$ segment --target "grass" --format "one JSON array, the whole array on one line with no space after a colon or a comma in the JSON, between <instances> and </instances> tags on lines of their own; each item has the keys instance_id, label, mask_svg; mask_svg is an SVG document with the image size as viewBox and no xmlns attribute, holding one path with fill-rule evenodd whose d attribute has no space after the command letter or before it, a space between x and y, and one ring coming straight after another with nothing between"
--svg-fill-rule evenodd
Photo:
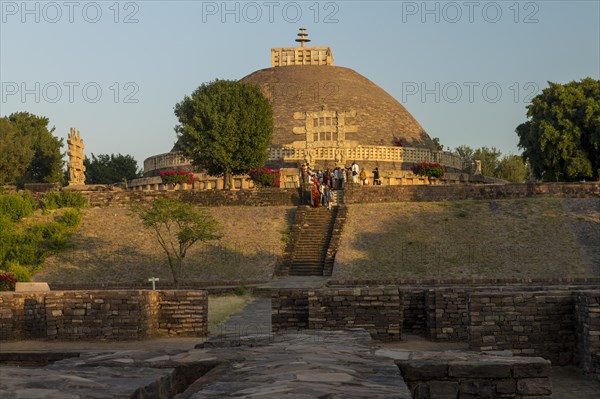
<instances>
[{"instance_id":1,"label":"grass","mask_svg":"<svg viewBox=\"0 0 600 399\"><path fill-rule=\"evenodd\" d=\"M212 333L218 325L224 322L232 315L240 311L254 299L250 294L247 293L242 295L209 296L208 309L209 333Z\"/></svg>"},{"instance_id":2,"label":"grass","mask_svg":"<svg viewBox=\"0 0 600 399\"><path fill-rule=\"evenodd\" d=\"M596 203L585 205L585 215L571 213L565 210L562 199L555 198L529 198L513 200L435 202L382 204L363 204L351 205L334 269L334 278L363 278L367 279L396 278L517 278L542 277L584 277L593 275L592 265L582 255L582 244L573 228L573 223L581 222L582 217L589 222L596 233L600 230L600 217Z\"/></svg>"}]
</instances>

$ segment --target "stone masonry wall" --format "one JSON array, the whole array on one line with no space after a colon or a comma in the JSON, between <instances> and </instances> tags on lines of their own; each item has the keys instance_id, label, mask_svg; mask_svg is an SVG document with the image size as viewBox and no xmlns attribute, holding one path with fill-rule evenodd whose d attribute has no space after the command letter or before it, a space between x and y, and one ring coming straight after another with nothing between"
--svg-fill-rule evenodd
<instances>
[{"instance_id":1,"label":"stone masonry wall","mask_svg":"<svg viewBox=\"0 0 600 399\"><path fill-rule=\"evenodd\" d=\"M407 384L414 399L454 398L463 399L529 398L534 399L552 398L551 373L550 361L539 358L533 358L494 356L460 352L422 352L404 360L395 360L404 380Z\"/></svg>"},{"instance_id":2,"label":"stone masonry wall","mask_svg":"<svg viewBox=\"0 0 600 399\"><path fill-rule=\"evenodd\" d=\"M374 339L385 341L401 340L402 316L403 307L402 296L396 287L381 288L328 289L309 291L308 295L309 317L309 329L315 329L332 330L350 328L362 328L368 331Z\"/></svg>"},{"instance_id":3,"label":"stone masonry wall","mask_svg":"<svg viewBox=\"0 0 600 399\"><path fill-rule=\"evenodd\" d=\"M429 201L458 200L489 200L519 198L535 196L580 197L595 197L600 196L600 182L590 182L588 183L550 183L475 185L470 184L450 185L373 186L348 185L344 195L345 204L380 202Z\"/></svg>"},{"instance_id":4,"label":"stone masonry wall","mask_svg":"<svg viewBox=\"0 0 600 399\"><path fill-rule=\"evenodd\" d=\"M363 328L369 332L374 339L389 341L401 339L403 310L402 296L399 292L397 287L388 287L384 288L328 289L313 290L315 291L281 289L272 292L272 331L278 331L288 329L301 329L305 328L331 330L351 328Z\"/></svg>"},{"instance_id":5,"label":"stone masonry wall","mask_svg":"<svg viewBox=\"0 0 600 399\"><path fill-rule=\"evenodd\" d=\"M575 293L575 315L577 338L577 344L575 354L575 361L576 365L593 378L600 380L600 292L596 291L592 292L581 292Z\"/></svg>"},{"instance_id":6,"label":"stone masonry wall","mask_svg":"<svg viewBox=\"0 0 600 399\"><path fill-rule=\"evenodd\" d=\"M82 193L91 206L105 207L110 206L127 206L133 203L142 203L154 201L155 199L164 197L181 199L187 202L203 206L262 206L299 205L300 201L298 189L260 188L251 190L218 190L198 191L180 190L158 191L83 191Z\"/></svg>"},{"instance_id":7,"label":"stone masonry wall","mask_svg":"<svg viewBox=\"0 0 600 399\"><path fill-rule=\"evenodd\" d=\"M466 341L468 337L468 321L467 292L465 289L457 288L440 288L436 289L430 289L426 292L427 316L426 314L428 332L431 339L453 341Z\"/></svg>"},{"instance_id":8,"label":"stone masonry wall","mask_svg":"<svg viewBox=\"0 0 600 399\"><path fill-rule=\"evenodd\" d=\"M308 328L309 309L308 308L308 290L294 289L280 289L271 291L272 315L272 332L290 329L304 329Z\"/></svg>"},{"instance_id":9,"label":"stone masonry wall","mask_svg":"<svg viewBox=\"0 0 600 399\"><path fill-rule=\"evenodd\" d=\"M600 183L596 182L581 183L495 184L491 185L475 184L421 185L393 186L373 186L347 185L344 194L344 204L377 202L422 201L434 201L476 199L485 200L518 198L536 196L577 197L587 197L600 196ZM188 202L204 206L255 206L300 205L299 189L260 188L256 189L232 190L207 190L203 191L189 190L145 191L82 191L91 206L127 206L131 203L148 202L161 197L179 198Z\"/></svg>"},{"instance_id":10,"label":"stone masonry wall","mask_svg":"<svg viewBox=\"0 0 600 399\"><path fill-rule=\"evenodd\" d=\"M551 360L553 364L564 365L571 363L575 346L575 332L573 316L574 304L572 293L568 290L558 292L527 292L473 293L469 295L469 345L472 350L482 351L489 350L511 350L515 355L538 356Z\"/></svg>"},{"instance_id":11,"label":"stone masonry wall","mask_svg":"<svg viewBox=\"0 0 600 399\"><path fill-rule=\"evenodd\" d=\"M159 335L203 336L207 335L207 307L208 297L206 291L154 291L133 290L129 291L53 291L33 294L23 293L1 293L0 298L0 340L30 339L35 338L67 340L111 339L116 340L137 340Z\"/></svg>"}]
</instances>

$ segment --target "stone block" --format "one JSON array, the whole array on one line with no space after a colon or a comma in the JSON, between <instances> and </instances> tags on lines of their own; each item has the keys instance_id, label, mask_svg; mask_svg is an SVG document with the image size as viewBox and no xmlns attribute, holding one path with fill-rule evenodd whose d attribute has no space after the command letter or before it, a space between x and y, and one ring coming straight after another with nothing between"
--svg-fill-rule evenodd
<instances>
[{"instance_id":1,"label":"stone block","mask_svg":"<svg viewBox=\"0 0 600 399\"><path fill-rule=\"evenodd\" d=\"M517 381L517 393L523 395L552 395L552 388L550 380L547 378L525 378Z\"/></svg>"},{"instance_id":2,"label":"stone block","mask_svg":"<svg viewBox=\"0 0 600 399\"><path fill-rule=\"evenodd\" d=\"M47 282L17 282L15 285L15 292L46 292L51 290Z\"/></svg>"},{"instance_id":3,"label":"stone block","mask_svg":"<svg viewBox=\"0 0 600 399\"><path fill-rule=\"evenodd\" d=\"M428 383L429 387L429 399L441 399L456 398L458 394L459 390L459 383L451 381L432 381Z\"/></svg>"},{"instance_id":4,"label":"stone block","mask_svg":"<svg viewBox=\"0 0 600 399\"><path fill-rule=\"evenodd\" d=\"M480 361L473 361L467 364L450 364L448 372L450 377L475 378L506 378L511 377L511 366L508 364L497 364Z\"/></svg>"},{"instance_id":5,"label":"stone block","mask_svg":"<svg viewBox=\"0 0 600 399\"><path fill-rule=\"evenodd\" d=\"M435 364L431 362L408 360L397 360L396 363L400 369L403 378L408 381L439 379L444 379L448 374L448 369L446 364Z\"/></svg>"}]
</instances>

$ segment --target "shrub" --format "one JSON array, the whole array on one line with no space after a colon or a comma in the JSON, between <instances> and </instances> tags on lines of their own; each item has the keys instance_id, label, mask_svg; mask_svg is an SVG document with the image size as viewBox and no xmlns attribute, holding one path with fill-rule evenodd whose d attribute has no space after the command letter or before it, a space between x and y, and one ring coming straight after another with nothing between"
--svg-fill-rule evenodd
<instances>
[{"instance_id":1,"label":"shrub","mask_svg":"<svg viewBox=\"0 0 600 399\"><path fill-rule=\"evenodd\" d=\"M85 206L86 200L80 192L71 190L65 190L60 192L51 191L46 194L41 198L40 203L43 209L46 210L62 208L81 208Z\"/></svg>"},{"instance_id":2,"label":"shrub","mask_svg":"<svg viewBox=\"0 0 600 399\"><path fill-rule=\"evenodd\" d=\"M248 287L241 285L243 286L238 286L233 289L233 294L237 296L245 296L250 295L251 291Z\"/></svg>"},{"instance_id":3,"label":"shrub","mask_svg":"<svg viewBox=\"0 0 600 399\"><path fill-rule=\"evenodd\" d=\"M194 180L194 175L191 173L183 171L166 171L160 173L161 178L163 184L180 184L178 183L192 184Z\"/></svg>"},{"instance_id":4,"label":"shrub","mask_svg":"<svg viewBox=\"0 0 600 399\"><path fill-rule=\"evenodd\" d=\"M79 211L75 209L68 209L60 216L57 219L58 222L68 227L73 228L77 226L80 222L81 218L81 215Z\"/></svg>"},{"instance_id":5,"label":"shrub","mask_svg":"<svg viewBox=\"0 0 600 399\"><path fill-rule=\"evenodd\" d=\"M411 169L415 174L423 176L440 178L444 176L445 171L444 166L438 163L433 163L421 162L421 163L413 165Z\"/></svg>"},{"instance_id":6,"label":"shrub","mask_svg":"<svg viewBox=\"0 0 600 399\"><path fill-rule=\"evenodd\" d=\"M35 201L34 200L29 192L25 192L20 194L0 194L0 215L7 215L13 221L17 221L30 215L36 207Z\"/></svg>"},{"instance_id":7,"label":"shrub","mask_svg":"<svg viewBox=\"0 0 600 399\"><path fill-rule=\"evenodd\" d=\"M15 285L17 281L16 277L11 273L4 271L0 271L0 291L12 291L15 289Z\"/></svg>"},{"instance_id":8,"label":"shrub","mask_svg":"<svg viewBox=\"0 0 600 399\"><path fill-rule=\"evenodd\" d=\"M280 185L279 178L279 172L268 168L260 168L254 169L249 171L248 173L251 179L256 183L262 186L271 187L277 187Z\"/></svg>"},{"instance_id":9,"label":"shrub","mask_svg":"<svg viewBox=\"0 0 600 399\"><path fill-rule=\"evenodd\" d=\"M30 271L27 267L22 265L16 261L8 261L6 267L8 272L12 274L15 277L16 281L23 282L29 282L31 279Z\"/></svg>"},{"instance_id":10,"label":"shrub","mask_svg":"<svg viewBox=\"0 0 600 399\"><path fill-rule=\"evenodd\" d=\"M83 208L86 204L86 200L84 196L78 191L70 190L64 190L60 192L60 202L59 204L60 208Z\"/></svg>"}]
</instances>

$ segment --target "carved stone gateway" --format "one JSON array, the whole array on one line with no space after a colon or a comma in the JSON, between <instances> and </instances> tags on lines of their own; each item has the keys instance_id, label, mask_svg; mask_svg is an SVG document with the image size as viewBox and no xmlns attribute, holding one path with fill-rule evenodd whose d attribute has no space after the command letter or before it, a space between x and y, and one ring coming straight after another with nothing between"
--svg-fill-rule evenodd
<instances>
[{"instance_id":1,"label":"carved stone gateway","mask_svg":"<svg viewBox=\"0 0 600 399\"><path fill-rule=\"evenodd\" d=\"M83 162L84 160L84 143L80 136L80 132L71 127L68 138L69 174L69 185L85 185L85 171L86 169Z\"/></svg>"}]
</instances>

